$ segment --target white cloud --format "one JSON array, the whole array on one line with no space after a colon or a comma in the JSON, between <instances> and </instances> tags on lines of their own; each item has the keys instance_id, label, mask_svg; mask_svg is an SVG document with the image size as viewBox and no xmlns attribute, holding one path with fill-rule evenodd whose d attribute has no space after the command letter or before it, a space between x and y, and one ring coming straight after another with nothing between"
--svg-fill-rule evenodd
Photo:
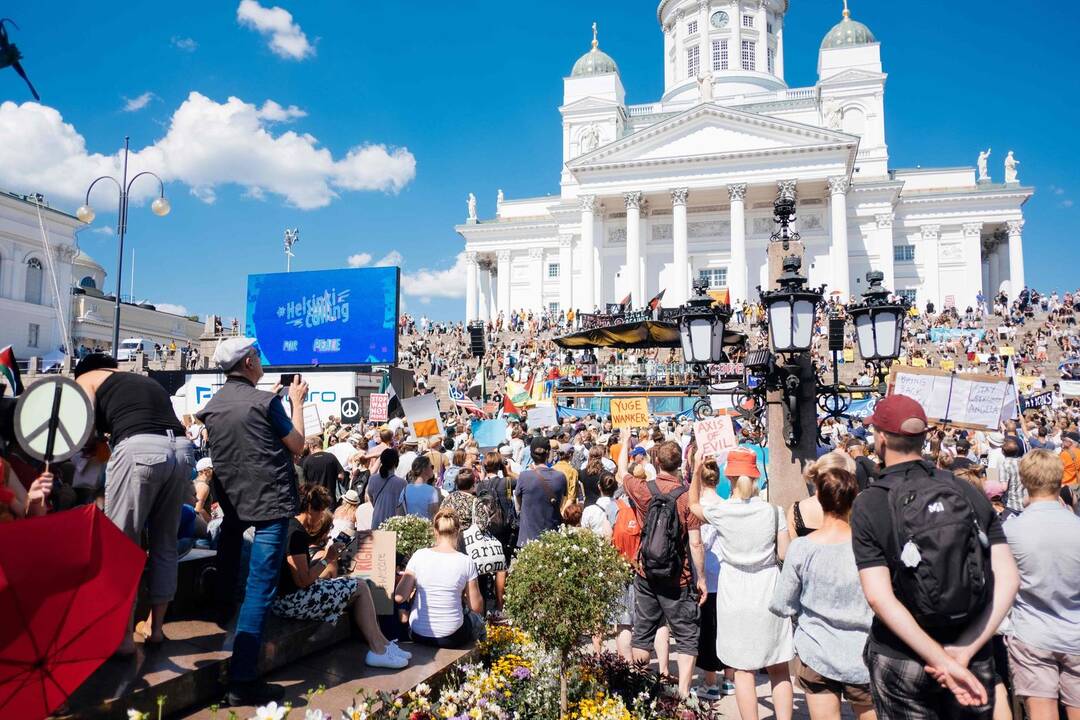
<instances>
[{"instance_id":1,"label":"white cloud","mask_svg":"<svg viewBox=\"0 0 1080 720\"><path fill-rule=\"evenodd\" d=\"M347 259L347 263L349 267L356 268L363 267L369 264L372 259L372 255L368 253L360 253L349 256Z\"/></svg>"},{"instance_id":2,"label":"white cloud","mask_svg":"<svg viewBox=\"0 0 1080 720\"><path fill-rule=\"evenodd\" d=\"M294 22L292 14L279 6L265 7L255 0L241 0L237 9L237 19L240 24L253 28L261 34L270 36L269 45L272 52L285 59L300 60L315 54L315 50L298 24Z\"/></svg>"},{"instance_id":3,"label":"white cloud","mask_svg":"<svg viewBox=\"0 0 1080 720\"><path fill-rule=\"evenodd\" d=\"M287 106L287 108L272 100L266 100L258 111L258 117L265 120L273 122L287 122L307 116L307 112L294 105Z\"/></svg>"},{"instance_id":4,"label":"white cloud","mask_svg":"<svg viewBox=\"0 0 1080 720\"><path fill-rule=\"evenodd\" d=\"M89 232L93 234L98 234L108 236L115 236L115 231L113 227L107 225L91 229Z\"/></svg>"},{"instance_id":5,"label":"white cloud","mask_svg":"<svg viewBox=\"0 0 1080 720\"><path fill-rule=\"evenodd\" d=\"M1050 185L1050 189L1054 194L1059 196L1065 194L1065 190L1062 188L1055 185Z\"/></svg>"},{"instance_id":6,"label":"white cloud","mask_svg":"<svg viewBox=\"0 0 1080 720\"><path fill-rule=\"evenodd\" d=\"M426 304L432 298L445 298L456 299L465 297L466 269L465 253L461 252L456 257L453 265L446 269L422 269L414 273L402 273L402 289L404 294L417 297L422 304Z\"/></svg>"},{"instance_id":7,"label":"white cloud","mask_svg":"<svg viewBox=\"0 0 1080 720\"><path fill-rule=\"evenodd\" d=\"M1072 208L1074 205L1074 201L1071 199L1066 199L1061 202L1060 205L1063 208Z\"/></svg>"},{"instance_id":8,"label":"white cloud","mask_svg":"<svg viewBox=\"0 0 1080 720\"><path fill-rule=\"evenodd\" d=\"M376 267L402 266L404 259L401 253L395 250L388 253L373 265Z\"/></svg>"},{"instance_id":9,"label":"white cloud","mask_svg":"<svg viewBox=\"0 0 1080 720\"><path fill-rule=\"evenodd\" d=\"M357 144L338 159L312 135L291 130L275 134L265 113L297 116L298 108L265 103L261 107L232 96L222 104L193 91L173 114L164 136L151 145L134 151L129 164L133 170L152 169L167 182L175 181L187 185L191 193L204 202L213 202L218 186L232 184L240 186L248 196L259 198L264 193L280 195L287 203L303 210L327 206L344 191L375 190L396 193L415 178L416 158L405 148L390 148L381 144ZM0 164L0 187L38 191L81 204L88 183L96 176L120 173L120 152L109 155L88 151L85 138L53 108L33 102L18 104L10 101L0 103L0 147L4 148L4 162ZM153 182L140 182L134 187L135 200L146 200L158 191Z\"/></svg>"},{"instance_id":10,"label":"white cloud","mask_svg":"<svg viewBox=\"0 0 1080 720\"><path fill-rule=\"evenodd\" d=\"M130 98L124 97L125 103L123 110L126 112L135 112L143 109L156 97L154 93L147 91L134 98Z\"/></svg>"},{"instance_id":11,"label":"white cloud","mask_svg":"<svg viewBox=\"0 0 1080 720\"><path fill-rule=\"evenodd\" d=\"M185 306L168 303L152 303L158 311L159 311L181 316L187 316L191 314Z\"/></svg>"},{"instance_id":12,"label":"white cloud","mask_svg":"<svg viewBox=\"0 0 1080 720\"><path fill-rule=\"evenodd\" d=\"M181 50L188 52L193 52L198 48L198 43L193 38L185 37L173 36L170 41L173 46Z\"/></svg>"}]
</instances>

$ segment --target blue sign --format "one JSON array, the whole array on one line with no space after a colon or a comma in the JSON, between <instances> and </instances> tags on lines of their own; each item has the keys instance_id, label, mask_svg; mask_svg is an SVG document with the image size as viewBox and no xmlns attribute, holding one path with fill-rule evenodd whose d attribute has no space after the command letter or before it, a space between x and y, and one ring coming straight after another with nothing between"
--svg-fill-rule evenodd
<instances>
[{"instance_id":1,"label":"blue sign","mask_svg":"<svg viewBox=\"0 0 1080 720\"><path fill-rule=\"evenodd\" d=\"M985 339L985 329L940 328L930 328L930 339L934 343L967 338L971 337L979 341Z\"/></svg>"},{"instance_id":2,"label":"blue sign","mask_svg":"<svg viewBox=\"0 0 1080 720\"><path fill-rule=\"evenodd\" d=\"M257 340L263 363L270 366L311 366L362 365L378 363L395 364L397 359L399 269L395 267L368 268L248 275L246 333Z\"/></svg>"}]
</instances>

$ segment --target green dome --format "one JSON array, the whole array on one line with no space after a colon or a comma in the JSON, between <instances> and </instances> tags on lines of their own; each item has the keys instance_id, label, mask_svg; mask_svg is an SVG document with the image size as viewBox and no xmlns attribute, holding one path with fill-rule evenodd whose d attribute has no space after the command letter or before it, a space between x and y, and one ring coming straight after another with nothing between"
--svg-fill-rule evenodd
<instances>
[{"instance_id":1,"label":"green dome","mask_svg":"<svg viewBox=\"0 0 1080 720\"><path fill-rule=\"evenodd\" d=\"M618 67L612 58L598 48L597 27L594 22L592 47L590 51L577 60L572 70L571 77L582 77L618 73Z\"/></svg>"},{"instance_id":2,"label":"green dome","mask_svg":"<svg viewBox=\"0 0 1080 720\"><path fill-rule=\"evenodd\" d=\"M877 43L876 38L867 26L860 22L851 19L849 11L845 7L843 20L833 27L821 42L821 49L859 46Z\"/></svg>"}]
</instances>

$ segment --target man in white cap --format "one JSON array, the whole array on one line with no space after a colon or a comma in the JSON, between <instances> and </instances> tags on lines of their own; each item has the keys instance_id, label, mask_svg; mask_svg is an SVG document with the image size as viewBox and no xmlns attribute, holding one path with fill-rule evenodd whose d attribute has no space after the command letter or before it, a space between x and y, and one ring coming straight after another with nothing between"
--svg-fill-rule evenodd
<instances>
[{"instance_id":1,"label":"man in white cap","mask_svg":"<svg viewBox=\"0 0 1080 720\"><path fill-rule=\"evenodd\" d=\"M284 697L282 688L258 680L257 666L266 616L275 594L284 554L289 520L299 512L299 502L294 457L304 450L303 402L309 388L297 374L288 390L291 407L291 418L277 393L259 390L256 385L264 374L260 354L254 339L240 337L225 339L216 349L212 360L227 374L226 382L197 415L206 428L214 466L214 491L224 516L218 543L219 608L222 625L233 615L236 575L244 531L253 525L255 532L243 602L239 611L229 671L227 701L231 706L264 704Z\"/></svg>"}]
</instances>

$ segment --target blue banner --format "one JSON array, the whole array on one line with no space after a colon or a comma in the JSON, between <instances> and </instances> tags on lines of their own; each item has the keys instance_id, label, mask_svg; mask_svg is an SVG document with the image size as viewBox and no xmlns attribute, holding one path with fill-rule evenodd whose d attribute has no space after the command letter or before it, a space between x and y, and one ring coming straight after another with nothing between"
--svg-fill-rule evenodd
<instances>
[{"instance_id":1,"label":"blue banner","mask_svg":"<svg viewBox=\"0 0 1080 720\"><path fill-rule=\"evenodd\" d=\"M505 442L508 424L506 419L501 418L489 420L472 420L471 427L472 434L481 450L486 450L496 448L500 443Z\"/></svg>"},{"instance_id":2,"label":"blue banner","mask_svg":"<svg viewBox=\"0 0 1080 720\"><path fill-rule=\"evenodd\" d=\"M985 336L985 329L935 328L930 328L930 338L932 342L941 342L972 337L979 341L983 340Z\"/></svg>"}]
</instances>

